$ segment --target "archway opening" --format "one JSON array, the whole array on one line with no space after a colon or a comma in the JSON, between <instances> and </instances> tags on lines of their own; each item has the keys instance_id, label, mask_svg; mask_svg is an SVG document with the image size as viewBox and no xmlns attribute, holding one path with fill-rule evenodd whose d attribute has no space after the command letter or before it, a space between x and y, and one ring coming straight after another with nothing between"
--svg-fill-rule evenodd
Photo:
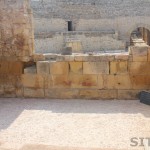
<instances>
[{"instance_id":1,"label":"archway opening","mask_svg":"<svg viewBox=\"0 0 150 150\"><path fill-rule=\"evenodd\" d=\"M143 27L139 27L133 31L132 32L130 38L130 46L150 46L150 31L147 29Z\"/></svg>"}]
</instances>

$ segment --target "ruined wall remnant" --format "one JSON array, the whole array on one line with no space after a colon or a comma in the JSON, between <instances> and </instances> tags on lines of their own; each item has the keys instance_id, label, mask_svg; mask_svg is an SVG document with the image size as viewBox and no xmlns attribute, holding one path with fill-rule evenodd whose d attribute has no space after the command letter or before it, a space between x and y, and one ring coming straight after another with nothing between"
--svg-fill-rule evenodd
<instances>
[{"instance_id":1,"label":"ruined wall remnant","mask_svg":"<svg viewBox=\"0 0 150 150\"><path fill-rule=\"evenodd\" d=\"M2 60L8 59L8 60L28 61L32 58L29 57L31 57L34 51L34 37L32 21L32 13L30 7L29 9L29 4L28 0L10 0L12 1L6 0L1 0L0 3L0 58L4 59Z\"/></svg>"},{"instance_id":2,"label":"ruined wall remnant","mask_svg":"<svg viewBox=\"0 0 150 150\"><path fill-rule=\"evenodd\" d=\"M30 9L28 0L1 0L0 3L0 97L17 97L21 92L20 85L21 87L21 76L23 72L24 64L24 62L27 62L31 60L34 52L34 35L33 30L32 13Z\"/></svg>"}]
</instances>

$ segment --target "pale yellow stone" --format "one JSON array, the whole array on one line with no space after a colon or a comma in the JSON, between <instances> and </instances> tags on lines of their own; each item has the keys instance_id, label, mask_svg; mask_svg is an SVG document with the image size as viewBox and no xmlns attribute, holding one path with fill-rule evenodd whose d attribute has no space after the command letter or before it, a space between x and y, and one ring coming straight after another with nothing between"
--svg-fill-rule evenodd
<instances>
[{"instance_id":1,"label":"pale yellow stone","mask_svg":"<svg viewBox=\"0 0 150 150\"><path fill-rule=\"evenodd\" d=\"M28 74L24 74L23 76L22 74L21 82L22 80L23 87L36 88L44 88L44 78L42 76L38 75Z\"/></svg>"},{"instance_id":2,"label":"pale yellow stone","mask_svg":"<svg viewBox=\"0 0 150 150\"><path fill-rule=\"evenodd\" d=\"M133 75L150 75L150 62L130 62L129 65L129 73Z\"/></svg>"},{"instance_id":3,"label":"pale yellow stone","mask_svg":"<svg viewBox=\"0 0 150 150\"><path fill-rule=\"evenodd\" d=\"M127 61L118 61L116 62L110 62L110 73L113 74L127 74L128 72L128 68L127 70L128 66L128 65Z\"/></svg>"},{"instance_id":4,"label":"pale yellow stone","mask_svg":"<svg viewBox=\"0 0 150 150\"><path fill-rule=\"evenodd\" d=\"M83 62L83 74L109 74L109 63L107 62Z\"/></svg>"},{"instance_id":5,"label":"pale yellow stone","mask_svg":"<svg viewBox=\"0 0 150 150\"><path fill-rule=\"evenodd\" d=\"M68 74L69 70L69 66L68 62L50 62L50 74L53 75L58 75L56 74L61 75Z\"/></svg>"},{"instance_id":6,"label":"pale yellow stone","mask_svg":"<svg viewBox=\"0 0 150 150\"><path fill-rule=\"evenodd\" d=\"M115 85L116 89L132 89L132 85L131 80L129 75L116 75L115 78Z\"/></svg>"},{"instance_id":7,"label":"pale yellow stone","mask_svg":"<svg viewBox=\"0 0 150 150\"><path fill-rule=\"evenodd\" d=\"M142 89L150 90L150 75L135 75L131 76L131 77L133 88L134 89L139 89L144 90Z\"/></svg>"},{"instance_id":8,"label":"pale yellow stone","mask_svg":"<svg viewBox=\"0 0 150 150\"><path fill-rule=\"evenodd\" d=\"M69 74L69 78L71 83L71 87L74 88L98 88L98 76L96 75L75 75L71 74L70 76Z\"/></svg>"},{"instance_id":9,"label":"pale yellow stone","mask_svg":"<svg viewBox=\"0 0 150 150\"><path fill-rule=\"evenodd\" d=\"M83 63L81 62L69 62L69 67L70 65L69 69L70 67L70 73L77 74L82 74L83 72Z\"/></svg>"}]
</instances>

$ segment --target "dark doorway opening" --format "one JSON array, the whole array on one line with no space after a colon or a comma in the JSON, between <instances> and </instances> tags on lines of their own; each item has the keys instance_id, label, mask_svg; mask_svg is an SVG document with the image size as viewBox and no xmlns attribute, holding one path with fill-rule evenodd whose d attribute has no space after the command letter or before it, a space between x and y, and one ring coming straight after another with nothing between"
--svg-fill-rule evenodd
<instances>
[{"instance_id":1,"label":"dark doorway opening","mask_svg":"<svg viewBox=\"0 0 150 150\"><path fill-rule=\"evenodd\" d=\"M68 31L73 31L73 28L72 21L68 21Z\"/></svg>"}]
</instances>

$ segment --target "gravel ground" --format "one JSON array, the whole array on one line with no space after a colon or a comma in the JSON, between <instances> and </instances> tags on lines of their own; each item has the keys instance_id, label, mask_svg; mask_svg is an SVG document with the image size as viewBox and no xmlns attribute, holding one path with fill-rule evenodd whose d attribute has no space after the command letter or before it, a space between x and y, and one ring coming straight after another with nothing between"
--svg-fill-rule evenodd
<instances>
[{"instance_id":1,"label":"gravel ground","mask_svg":"<svg viewBox=\"0 0 150 150\"><path fill-rule=\"evenodd\" d=\"M138 138L143 137L150 137L150 106L139 103L139 101L110 101L76 100L56 100L34 99L0 99L0 150L8 149L13 150L13 149L28 150L82 150L89 148L88 150L95 149L101 150L132 149L136 150L140 149L142 150L145 148L139 146L135 147L131 147L130 144L135 144L130 142L131 137L136 137Z\"/></svg>"}]
</instances>

